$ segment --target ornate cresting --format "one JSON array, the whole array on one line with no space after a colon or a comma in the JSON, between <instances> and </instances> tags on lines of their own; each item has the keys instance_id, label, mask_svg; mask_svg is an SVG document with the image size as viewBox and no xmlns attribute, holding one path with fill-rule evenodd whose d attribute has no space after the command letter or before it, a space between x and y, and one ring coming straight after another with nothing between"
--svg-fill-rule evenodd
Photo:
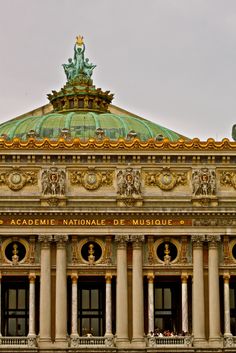
<instances>
[{"instance_id":1,"label":"ornate cresting","mask_svg":"<svg viewBox=\"0 0 236 353\"><path fill-rule=\"evenodd\" d=\"M85 45L82 36L77 36L75 45L74 46L74 58L69 58L68 63L62 65L64 69L67 79L66 85L58 92L53 89L52 94L48 94L48 98L52 104L55 112L74 111L82 111L99 112L101 113L108 112L108 106L111 102L113 98L113 94L110 94L110 91L103 92L100 88L95 87L91 78L93 71L96 65L90 63L88 58L85 58Z\"/></svg>"}]
</instances>

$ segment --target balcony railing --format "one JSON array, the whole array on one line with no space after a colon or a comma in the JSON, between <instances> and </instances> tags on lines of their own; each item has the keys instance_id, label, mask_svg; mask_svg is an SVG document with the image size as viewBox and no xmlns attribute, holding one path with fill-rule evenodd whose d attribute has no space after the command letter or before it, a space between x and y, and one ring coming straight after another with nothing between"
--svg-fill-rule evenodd
<instances>
[{"instance_id":1,"label":"balcony railing","mask_svg":"<svg viewBox=\"0 0 236 353\"><path fill-rule=\"evenodd\" d=\"M19 337L8 336L10 337L4 336L0 336L0 346L4 346L17 347L25 347L23 348L30 347L28 348L36 347L36 337Z\"/></svg>"},{"instance_id":2,"label":"balcony railing","mask_svg":"<svg viewBox=\"0 0 236 353\"><path fill-rule=\"evenodd\" d=\"M114 346L114 342L113 337L107 337L93 336L89 337L85 336L74 336L76 337L71 337L71 347L79 347L81 346L85 347L89 346L89 347L93 346L100 347L112 347Z\"/></svg>"},{"instance_id":3,"label":"balcony railing","mask_svg":"<svg viewBox=\"0 0 236 353\"><path fill-rule=\"evenodd\" d=\"M164 346L169 345L173 346L174 345L178 346L191 347L192 345L192 336L188 335L189 336L155 336L147 337L149 347L158 347L162 345Z\"/></svg>"}]
</instances>

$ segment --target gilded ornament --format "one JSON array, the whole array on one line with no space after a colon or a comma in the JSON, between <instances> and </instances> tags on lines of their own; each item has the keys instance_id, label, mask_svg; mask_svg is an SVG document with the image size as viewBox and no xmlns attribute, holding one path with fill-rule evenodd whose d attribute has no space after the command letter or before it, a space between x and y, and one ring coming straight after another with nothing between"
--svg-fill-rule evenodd
<instances>
[{"instance_id":1,"label":"gilded ornament","mask_svg":"<svg viewBox=\"0 0 236 353\"><path fill-rule=\"evenodd\" d=\"M74 184L78 184L79 186L83 186L86 189L90 191L96 190L102 186L111 186L113 182L113 172L109 171L98 171L91 169L90 170L82 171L75 171L71 172L70 177L71 183Z\"/></svg>"},{"instance_id":2,"label":"gilded ornament","mask_svg":"<svg viewBox=\"0 0 236 353\"><path fill-rule=\"evenodd\" d=\"M42 187L42 193L45 197L47 195L54 196L61 196L65 195L65 188L66 174L64 170L56 167L52 167L42 171L41 179Z\"/></svg>"},{"instance_id":3,"label":"gilded ornament","mask_svg":"<svg viewBox=\"0 0 236 353\"><path fill-rule=\"evenodd\" d=\"M220 182L221 184L225 186L233 186L235 190L236 188L236 173L232 171L223 171L222 173L221 171Z\"/></svg>"},{"instance_id":4,"label":"gilded ornament","mask_svg":"<svg viewBox=\"0 0 236 353\"><path fill-rule=\"evenodd\" d=\"M204 197L213 196L216 194L216 174L214 170L206 168L202 168L192 172L192 177L193 195L196 196Z\"/></svg>"},{"instance_id":5,"label":"gilded ornament","mask_svg":"<svg viewBox=\"0 0 236 353\"><path fill-rule=\"evenodd\" d=\"M0 175L0 183L7 185L11 190L16 191L20 190L27 184L36 184L37 180L37 173L35 172L25 172L17 168L13 168L11 171L2 173Z\"/></svg>"},{"instance_id":6,"label":"gilded ornament","mask_svg":"<svg viewBox=\"0 0 236 353\"><path fill-rule=\"evenodd\" d=\"M165 191L167 191L171 190L176 186L180 184L182 185L186 184L187 180L187 176L186 173L176 173L170 170L170 168L163 168L162 171L158 172L152 172L146 173L145 183L149 186L157 186L161 189Z\"/></svg>"}]
</instances>

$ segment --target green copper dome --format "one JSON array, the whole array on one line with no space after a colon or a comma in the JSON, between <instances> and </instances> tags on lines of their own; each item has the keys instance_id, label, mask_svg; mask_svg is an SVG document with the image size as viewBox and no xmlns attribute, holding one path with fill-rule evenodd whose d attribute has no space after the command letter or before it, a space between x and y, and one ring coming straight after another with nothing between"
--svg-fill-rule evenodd
<instances>
[{"instance_id":1,"label":"green copper dome","mask_svg":"<svg viewBox=\"0 0 236 353\"><path fill-rule=\"evenodd\" d=\"M110 138L112 140L116 140L120 138L129 139L136 137L143 141L144 141L150 138L167 138L172 141L176 141L180 138L184 138L184 136L180 135L175 132L144 119L131 116L123 116L111 113L103 113L99 114L94 112L72 112L58 113L54 112L49 114L41 116L28 116L26 117L13 119L0 125L0 136L5 136L5 138L11 140L16 137L22 140L26 140L31 136L37 139L49 138L50 139L55 140L66 135L70 138L79 138L86 141L89 138L95 138L101 136Z\"/></svg>"},{"instance_id":2,"label":"green copper dome","mask_svg":"<svg viewBox=\"0 0 236 353\"><path fill-rule=\"evenodd\" d=\"M116 140L122 138L130 140L136 137L143 141L153 138L160 140L167 137L171 142L185 137L145 119L127 114L115 114L110 111L113 94L108 91L104 91L100 88L96 88L93 84L91 76L96 65L90 63L88 58L85 58L85 46L82 36L78 36L74 48L74 58L69 58L68 63L62 65L64 69L67 79L66 84L58 91L53 90L48 96L52 108L52 112L41 116L22 116L11 120L0 125L0 135L6 139L11 140L15 138L22 140L27 140L30 136L40 140L46 138L52 140L56 140L61 137L68 139L80 138L82 140L86 140L92 138L102 139L106 137L112 140Z\"/></svg>"}]
</instances>

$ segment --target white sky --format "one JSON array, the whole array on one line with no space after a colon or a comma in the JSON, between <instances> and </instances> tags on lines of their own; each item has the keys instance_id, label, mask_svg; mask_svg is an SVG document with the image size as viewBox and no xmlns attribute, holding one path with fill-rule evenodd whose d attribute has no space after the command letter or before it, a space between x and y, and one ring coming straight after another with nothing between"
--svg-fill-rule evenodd
<instances>
[{"instance_id":1,"label":"white sky","mask_svg":"<svg viewBox=\"0 0 236 353\"><path fill-rule=\"evenodd\" d=\"M232 125L236 122L236 0L52 0L0 0L0 123L48 103L46 96L52 90L59 90L65 83L66 79L61 65L73 56L73 47L76 35L81 34L85 37L86 51L85 55L97 66L94 71L93 78L96 86L115 93L114 104L190 137L198 137L203 140L212 137L220 141L223 137L231 138Z\"/></svg>"}]
</instances>

